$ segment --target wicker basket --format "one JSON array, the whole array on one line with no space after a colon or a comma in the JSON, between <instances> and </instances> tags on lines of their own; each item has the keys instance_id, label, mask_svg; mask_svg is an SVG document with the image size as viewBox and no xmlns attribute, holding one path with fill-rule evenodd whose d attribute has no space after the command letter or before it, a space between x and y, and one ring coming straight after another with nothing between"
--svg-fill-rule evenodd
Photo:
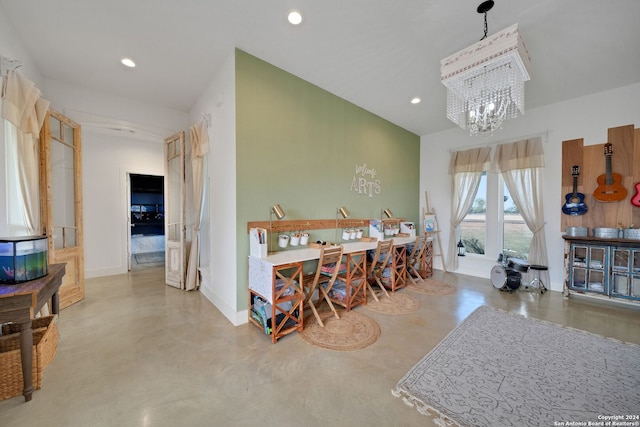
<instances>
[{"instance_id":1,"label":"wicker basket","mask_svg":"<svg viewBox=\"0 0 640 427\"><path fill-rule=\"evenodd\" d=\"M21 360L19 326L15 324L4 324L2 328L2 334L0 338L0 400L3 400L22 395L24 387ZM50 364L56 354L59 335L53 315L40 318L34 319L32 323L33 341L32 377L34 390L40 389L45 368Z\"/></svg>"}]
</instances>

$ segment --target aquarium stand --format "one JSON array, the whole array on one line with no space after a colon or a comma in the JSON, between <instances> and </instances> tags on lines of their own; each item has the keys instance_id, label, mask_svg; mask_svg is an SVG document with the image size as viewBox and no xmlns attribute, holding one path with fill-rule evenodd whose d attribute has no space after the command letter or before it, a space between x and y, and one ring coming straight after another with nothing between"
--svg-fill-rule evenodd
<instances>
[{"instance_id":1,"label":"aquarium stand","mask_svg":"<svg viewBox=\"0 0 640 427\"><path fill-rule=\"evenodd\" d=\"M21 360L24 385L23 395L26 401L31 401L33 392L32 361L33 342L32 320L47 302L52 301L51 310L53 315L58 314L59 310L59 298L58 293L65 271L65 263L49 265L47 276L34 280L16 284L0 284L0 323L14 322L18 324L20 329L20 340Z\"/></svg>"}]
</instances>

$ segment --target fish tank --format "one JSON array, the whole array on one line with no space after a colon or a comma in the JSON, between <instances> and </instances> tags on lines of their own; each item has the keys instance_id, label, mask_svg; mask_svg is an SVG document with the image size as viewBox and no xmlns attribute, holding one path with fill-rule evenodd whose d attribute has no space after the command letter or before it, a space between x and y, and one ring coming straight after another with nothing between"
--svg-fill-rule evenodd
<instances>
[{"instance_id":1,"label":"fish tank","mask_svg":"<svg viewBox=\"0 0 640 427\"><path fill-rule=\"evenodd\" d=\"M14 284L33 280L47 275L48 271L48 241L46 236L28 236L24 237L0 238L0 283L9 284Z\"/></svg>"}]
</instances>

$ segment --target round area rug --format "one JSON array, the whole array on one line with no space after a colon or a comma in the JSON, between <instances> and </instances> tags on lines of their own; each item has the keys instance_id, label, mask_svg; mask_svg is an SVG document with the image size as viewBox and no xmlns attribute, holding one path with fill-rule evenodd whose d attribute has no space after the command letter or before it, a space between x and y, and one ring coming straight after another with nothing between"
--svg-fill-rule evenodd
<instances>
[{"instance_id":1,"label":"round area rug","mask_svg":"<svg viewBox=\"0 0 640 427\"><path fill-rule=\"evenodd\" d=\"M449 295L457 293L457 288L450 284L440 281L432 279L427 279L414 285L413 283L408 284L406 288L411 291L418 293L429 295Z\"/></svg>"},{"instance_id":2,"label":"round area rug","mask_svg":"<svg viewBox=\"0 0 640 427\"><path fill-rule=\"evenodd\" d=\"M421 304L417 299L403 293L394 292L396 293L390 293L389 297L384 296L379 298L381 301L375 301L374 299L368 300L366 305L364 307L370 310L381 313L395 315L404 314L408 314L413 312L420 308Z\"/></svg>"},{"instance_id":3,"label":"round area rug","mask_svg":"<svg viewBox=\"0 0 640 427\"><path fill-rule=\"evenodd\" d=\"M325 325L324 328L320 326L314 316L312 315L305 319L304 329L299 334L305 341L315 346L327 349L341 351L347 351L363 349L372 344L377 340L380 335L380 328L375 320L363 314L353 311L345 312L347 311L339 312L341 319L336 319L332 311L321 312L320 316Z\"/></svg>"}]
</instances>

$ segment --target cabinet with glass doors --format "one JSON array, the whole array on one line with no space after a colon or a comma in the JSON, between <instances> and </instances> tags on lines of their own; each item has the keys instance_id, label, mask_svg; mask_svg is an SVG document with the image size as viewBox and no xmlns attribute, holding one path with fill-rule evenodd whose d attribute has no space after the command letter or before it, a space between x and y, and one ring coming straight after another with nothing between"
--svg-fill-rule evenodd
<instances>
[{"instance_id":1,"label":"cabinet with glass doors","mask_svg":"<svg viewBox=\"0 0 640 427\"><path fill-rule=\"evenodd\" d=\"M563 236L566 242L565 251L565 269L566 273L564 295L568 296L573 293L623 300L629 302L640 302L640 241L634 241L626 239L615 239L609 240L585 237L575 237Z\"/></svg>"}]
</instances>

